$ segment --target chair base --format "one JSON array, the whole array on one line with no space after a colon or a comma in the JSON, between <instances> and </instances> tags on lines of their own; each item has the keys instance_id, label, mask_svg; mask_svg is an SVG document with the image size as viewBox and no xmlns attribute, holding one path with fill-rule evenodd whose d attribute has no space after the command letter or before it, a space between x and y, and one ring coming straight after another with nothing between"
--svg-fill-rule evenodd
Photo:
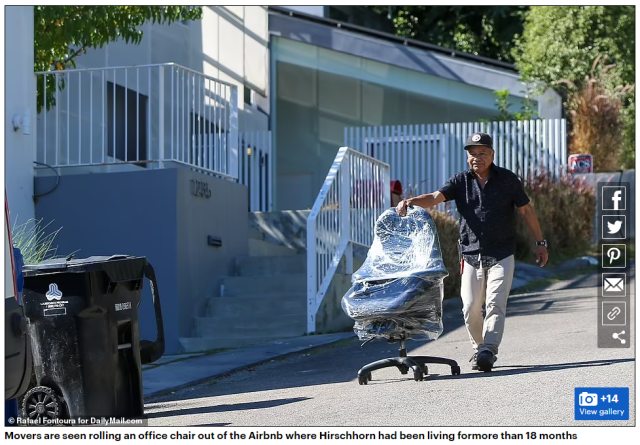
<instances>
[{"instance_id":1,"label":"chair base","mask_svg":"<svg viewBox=\"0 0 640 445\"><path fill-rule=\"evenodd\" d=\"M458 363L454 360L440 357L426 356L406 356L405 340L401 340L401 344L399 357L386 358L367 364L358 371L358 381L360 385L365 385L372 380L372 371L395 366L405 376L412 369L415 381L422 381L425 375L428 375L428 369L427 364L443 364L451 366L451 375L460 375L461 371Z\"/></svg>"}]
</instances>

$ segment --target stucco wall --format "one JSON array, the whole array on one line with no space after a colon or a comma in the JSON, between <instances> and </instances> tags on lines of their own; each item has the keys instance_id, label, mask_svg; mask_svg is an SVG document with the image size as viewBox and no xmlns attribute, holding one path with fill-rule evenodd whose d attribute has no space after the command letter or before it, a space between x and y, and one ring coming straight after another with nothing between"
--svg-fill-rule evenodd
<instances>
[{"instance_id":1,"label":"stucco wall","mask_svg":"<svg viewBox=\"0 0 640 445\"><path fill-rule=\"evenodd\" d=\"M36 102L33 49L34 42L33 35L33 6L5 6L5 36L10 37L5 44L5 60L10 61L10 69L5 69L5 122L4 158L5 186L12 224L24 222L34 217L33 188L33 163L35 159L36 129ZM15 131L12 122L15 113L22 118L27 115L30 122L30 134L26 135L23 132L24 127Z\"/></svg>"},{"instance_id":2,"label":"stucco wall","mask_svg":"<svg viewBox=\"0 0 640 445\"><path fill-rule=\"evenodd\" d=\"M61 229L55 241L58 256L76 252L76 259L97 255L127 254L147 257L156 270L162 306L168 354L179 352L179 337L192 335L192 317L202 309L206 298L217 291L221 277L228 275L234 256L248 254L247 187L182 169L165 169L134 172L64 175L53 192L39 199L36 208L36 215L49 225L48 230ZM141 339L155 339L155 322L149 284L146 282L140 310ZM207 183L212 195L208 198L191 194L191 179ZM55 177L38 177L36 181L36 192L50 190L55 183ZM208 235L222 238L222 247L208 246Z\"/></svg>"}]
</instances>

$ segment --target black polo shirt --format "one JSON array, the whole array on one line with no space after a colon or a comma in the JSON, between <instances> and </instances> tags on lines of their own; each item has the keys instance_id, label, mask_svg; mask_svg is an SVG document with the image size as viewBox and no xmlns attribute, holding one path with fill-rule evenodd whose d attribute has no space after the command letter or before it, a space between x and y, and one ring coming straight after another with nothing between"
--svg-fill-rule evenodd
<instances>
[{"instance_id":1,"label":"black polo shirt","mask_svg":"<svg viewBox=\"0 0 640 445\"><path fill-rule=\"evenodd\" d=\"M444 195L447 201L455 201L460 217L460 237L464 259L474 267L489 267L515 253L516 227L516 217L515 208L524 206L530 201L519 178L511 171L492 164L489 178L482 190L476 175L471 169L456 174L447 181L439 191Z\"/></svg>"}]
</instances>

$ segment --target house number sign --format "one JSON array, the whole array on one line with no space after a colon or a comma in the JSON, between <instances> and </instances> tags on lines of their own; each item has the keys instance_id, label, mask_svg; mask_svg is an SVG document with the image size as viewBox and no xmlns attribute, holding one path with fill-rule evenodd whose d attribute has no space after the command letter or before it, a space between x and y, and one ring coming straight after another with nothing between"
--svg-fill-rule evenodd
<instances>
[{"instance_id":1,"label":"house number sign","mask_svg":"<svg viewBox=\"0 0 640 445\"><path fill-rule=\"evenodd\" d=\"M209 184L206 182L195 180L191 180L191 195L207 198L207 199L211 197L212 193L211 189L209 188Z\"/></svg>"}]
</instances>

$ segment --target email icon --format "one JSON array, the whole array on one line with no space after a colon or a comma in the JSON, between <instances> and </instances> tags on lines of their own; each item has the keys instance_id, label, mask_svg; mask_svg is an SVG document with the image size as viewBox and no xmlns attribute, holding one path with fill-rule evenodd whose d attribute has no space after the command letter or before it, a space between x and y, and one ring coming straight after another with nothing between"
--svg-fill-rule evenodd
<instances>
[{"instance_id":1,"label":"email icon","mask_svg":"<svg viewBox=\"0 0 640 445\"><path fill-rule=\"evenodd\" d=\"M604 273L602 279L603 277L602 287L603 297L626 297L626 274L620 273L614 274Z\"/></svg>"}]
</instances>

